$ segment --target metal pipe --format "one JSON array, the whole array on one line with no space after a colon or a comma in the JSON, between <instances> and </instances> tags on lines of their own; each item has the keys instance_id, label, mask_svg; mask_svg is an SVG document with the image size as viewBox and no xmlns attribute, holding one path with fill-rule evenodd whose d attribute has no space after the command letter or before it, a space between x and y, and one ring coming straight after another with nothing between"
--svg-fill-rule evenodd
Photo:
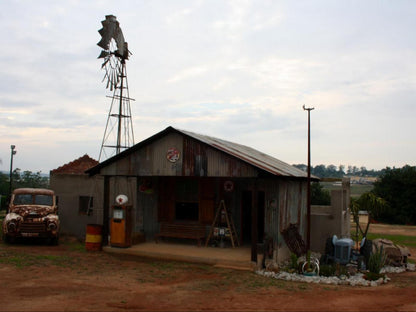
<instances>
[{"instance_id":1,"label":"metal pipe","mask_svg":"<svg viewBox=\"0 0 416 312\"><path fill-rule=\"evenodd\" d=\"M306 246L307 250L310 250L311 222L311 159L310 138L310 111L314 109L313 107L309 108L306 108L303 104L303 109L307 111L308 111L308 158L307 179L307 239Z\"/></svg>"}]
</instances>

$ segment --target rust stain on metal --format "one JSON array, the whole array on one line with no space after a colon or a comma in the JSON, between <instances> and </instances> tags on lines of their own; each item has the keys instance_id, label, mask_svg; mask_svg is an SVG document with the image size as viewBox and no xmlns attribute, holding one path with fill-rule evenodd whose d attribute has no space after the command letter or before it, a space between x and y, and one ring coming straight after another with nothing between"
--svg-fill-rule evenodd
<instances>
[{"instance_id":1,"label":"rust stain on metal","mask_svg":"<svg viewBox=\"0 0 416 312\"><path fill-rule=\"evenodd\" d=\"M184 137L183 148L183 155L184 153L183 162L183 175L188 176L207 176L207 162L206 147L202 144L196 141L186 137Z\"/></svg>"}]
</instances>

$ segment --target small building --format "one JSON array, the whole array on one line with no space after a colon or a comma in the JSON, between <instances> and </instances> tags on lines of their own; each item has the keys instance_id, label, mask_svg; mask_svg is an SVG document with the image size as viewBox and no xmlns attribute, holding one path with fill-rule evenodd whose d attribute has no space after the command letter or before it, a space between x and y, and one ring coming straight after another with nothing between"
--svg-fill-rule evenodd
<instances>
[{"instance_id":1,"label":"small building","mask_svg":"<svg viewBox=\"0 0 416 312\"><path fill-rule=\"evenodd\" d=\"M102 162L86 171L91 177L99 177L103 188L102 199L96 198L100 193L94 196L94 207L103 207L102 212L103 237L105 241L110 233L111 210L117 196L122 193L128 197L128 204L132 207L130 217L132 243L143 241L153 241L159 232L163 223L172 224L181 223L198 224L204 226L208 237L219 203L224 202L234 223L239 244L251 246L251 260L256 262L259 243L268 238L270 255L274 261L279 262L289 257L290 252L282 233L292 225L296 226L300 235L306 242L307 216L307 176L305 172L277 159L249 147L220 139L174 128L169 127L117 155Z\"/></svg>"},{"instance_id":2,"label":"small building","mask_svg":"<svg viewBox=\"0 0 416 312\"><path fill-rule=\"evenodd\" d=\"M75 236L79 239L85 239L86 225L92 223L97 223L102 224L103 219L102 210L93 208L102 206L103 178L98 176L92 178L84 172L90 168L98 165L98 161L93 159L87 155L81 157L58 168L50 171L50 187L54 190L58 200L58 212L60 217L61 233Z\"/></svg>"}]
</instances>

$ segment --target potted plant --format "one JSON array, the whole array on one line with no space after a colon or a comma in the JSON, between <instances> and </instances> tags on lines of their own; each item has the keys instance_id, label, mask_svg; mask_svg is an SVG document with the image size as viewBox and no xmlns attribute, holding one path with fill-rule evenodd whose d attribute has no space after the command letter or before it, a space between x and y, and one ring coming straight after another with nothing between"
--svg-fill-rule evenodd
<instances>
[{"instance_id":1,"label":"potted plant","mask_svg":"<svg viewBox=\"0 0 416 312\"><path fill-rule=\"evenodd\" d=\"M306 276L314 276L319 275L319 260L313 257L311 257L311 253L309 249L306 254L306 260L303 264L302 267L302 274Z\"/></svg>"},{"instance_id":2,"label":"potted plant","mask_svg":"<svg viewBox=\"0 0 416 312\"><path fill-rule=\"evenodd\" d=\"M288 269L288 272L291 273L299 273L298 256L296 254L292 253L291 252L290 261L290 265Z\"/></svg>"}]
</instances>

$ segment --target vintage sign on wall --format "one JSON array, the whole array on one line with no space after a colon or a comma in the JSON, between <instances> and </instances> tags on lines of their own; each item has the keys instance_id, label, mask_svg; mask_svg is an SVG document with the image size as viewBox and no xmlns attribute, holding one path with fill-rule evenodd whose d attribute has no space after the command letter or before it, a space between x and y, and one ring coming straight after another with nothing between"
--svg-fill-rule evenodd
<instances>
[{"instance_id":1,"label":"vintage sign on wall","mask_svg":"<svg viewBox=\"0 0 416 312\"><path fill-rule=\"evenodd\" d=\"M167 151L166 158L167 156L167 160L173 163L177 162L180 158L180 152L175 148L169 148Z\"/></svg>"}]
</instances>

